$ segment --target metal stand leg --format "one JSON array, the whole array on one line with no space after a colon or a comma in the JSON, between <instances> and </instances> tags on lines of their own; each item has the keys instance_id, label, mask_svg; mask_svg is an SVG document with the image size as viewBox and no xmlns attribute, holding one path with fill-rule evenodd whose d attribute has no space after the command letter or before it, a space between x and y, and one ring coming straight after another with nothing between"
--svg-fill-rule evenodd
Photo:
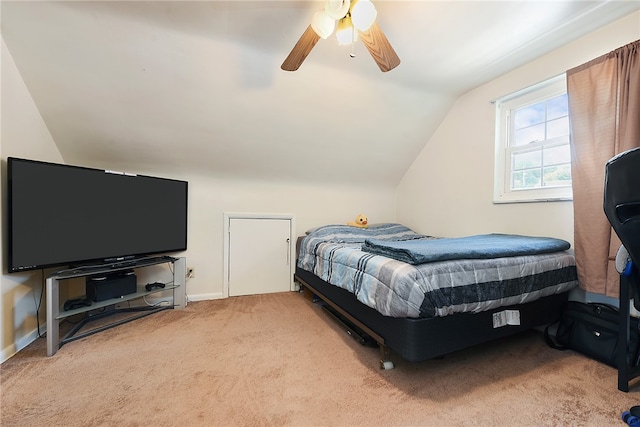
<instances>
[{"instance_id":1,"label":"metal stand leg","mask_svg":"<svg viewBox=\"0 0 640 427\"><path fill-rule=\"evenodd\" d=\"M59 347L59 322L58 318L59 312L59 281L55 278L46 278L46 307L47 329L47 356L53 356L57 351Z\"/></svg>"},{"instance_id":2,"label":"metal stand leg","mask_svg":"<svg viewBox=\"0 0 640 427\"><path fill-rule=\"evenodd\" d=\"M94 334L141 318L164 310L172 309L174 307L166 306L154 308L150 307L113 309L100 313L91 315L87 313L85 318L83 319L62 338L59 347L69 342L77 340ZM92 329L86 332L78 333L86 325L93 321L119 313L124 313L127 312L137 312L139 314L101 326Z\"/></svg>"},{"instance_id":3,"label":"metal stand leg","mask_svg":"<svg viewBox=\"0 0 640 427\"><path fill-rule=\"evenodd\" d=\"M173 291L173 296L174 300L173 302L174 308L179 309L184 309L186 306L186 257L180 257L175 260L173 264L174 266L173 277L174 275L174 283L177 287Z\"/></svg>"}]
</instances>

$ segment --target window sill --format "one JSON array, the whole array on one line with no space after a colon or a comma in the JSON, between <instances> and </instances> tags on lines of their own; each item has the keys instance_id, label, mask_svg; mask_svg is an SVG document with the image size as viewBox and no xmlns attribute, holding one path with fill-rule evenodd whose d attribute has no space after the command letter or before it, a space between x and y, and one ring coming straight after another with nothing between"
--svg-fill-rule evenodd
<instances>
[{"instance_id":1,"label":"window sill","mask_svg":"<svg viewBox=\"0 0 640 427\"><path fill-rule=\"evenodd\" d=\"M558 202L572 202L573 200L572 196L567 196L563 197L548 197L516 198L503 197L498 199L494 198L493 204L504 204L527 203L535 203Z\"/></svg>"}]
</instances>

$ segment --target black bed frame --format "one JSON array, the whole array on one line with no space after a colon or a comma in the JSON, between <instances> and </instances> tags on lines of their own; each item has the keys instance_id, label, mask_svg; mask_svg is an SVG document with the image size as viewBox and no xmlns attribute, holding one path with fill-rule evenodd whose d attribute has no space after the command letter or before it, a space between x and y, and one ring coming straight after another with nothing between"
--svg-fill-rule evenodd
<instances>
[{"instance_id":1,"label":"black bed frame","mask_svg":"<svg viewBox=\"0 0 640 427\"><path fill-rule=\"evenodd\" d=\"M568 292L548 296L529 303L473 314L463 313L442 317L424 318L396 318L386 316L358 301L354 294L324 281L310 272L297 268L294 279L303 287L318 297L350 322L375 340L381 350L381 368L388 369L394 365L390 362L391 350L409 362L417 362L441 357L452 352L558 321L562 310L568 298ZM494 328L493 315L508 309L520 311L520 325L508 325Z\"/></svg>"}]
</instances>

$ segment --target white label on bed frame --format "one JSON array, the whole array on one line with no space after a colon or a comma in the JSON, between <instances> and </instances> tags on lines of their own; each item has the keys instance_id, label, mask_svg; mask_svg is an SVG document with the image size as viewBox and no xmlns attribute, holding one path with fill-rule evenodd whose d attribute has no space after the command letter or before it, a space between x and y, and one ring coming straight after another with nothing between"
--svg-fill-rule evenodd
<instances>
[{"instance_id":1,"label":"white label on bed frame","mask_svg":"<svg viewBox=\"0 0 640 427\"><path fill-rule=\"evenodd\" d=\"M507 324L510 325L520 325L520 314L519 310L505 310L506 314Z\"/></svg>"},{"instance_id":2,"label":"white label on bed frame","mask_svg":"<svg viewBox=\"0 0 640 427\"><path fill-rule=\"evenodd\" d=\"M520 325L520 314L518 310L504 310L504 311L493 313L492 317L493 319L493 328L497 328L502 327L508 325Z\"/></svg>"},{"instance_id":3,"label":"white label on bed frame","mask_svg":"<svg viewBox=\"0 0 640 427\"><path fill-rule=\"evenodd\" d=\"M493 328L497 328L502 327L506 325L506 315L505 311L503 311L499 312L493 313Z\"/></svg>"}]
</instances>

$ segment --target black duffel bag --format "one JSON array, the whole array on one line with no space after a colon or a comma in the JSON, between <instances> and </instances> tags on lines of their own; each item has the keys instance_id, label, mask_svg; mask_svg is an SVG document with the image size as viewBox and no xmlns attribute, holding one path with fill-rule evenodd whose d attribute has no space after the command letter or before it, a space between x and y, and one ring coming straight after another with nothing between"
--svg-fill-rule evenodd
<instances>
[{"instance_id":1,"label":"black duffel bag","mask_svg":"<svg viewBox=\"0 0 640 427\"><path fill-rule=\"evenodd\" d=\"M619 312L616 308L606 304L596 303L584 303L576 301L568 301L564 309L560 319L554 341L549 334L549 325L545 331L545 339L551 347L562 350L571 349L618 369L617 355L619 346L626 343L619 343ZM640 342L640 335L639 322L637 318L631 317L629 339L627 351L627 362L631 367L637 366L640 358L639 346Z\"/></svg>"}]
</instances>

